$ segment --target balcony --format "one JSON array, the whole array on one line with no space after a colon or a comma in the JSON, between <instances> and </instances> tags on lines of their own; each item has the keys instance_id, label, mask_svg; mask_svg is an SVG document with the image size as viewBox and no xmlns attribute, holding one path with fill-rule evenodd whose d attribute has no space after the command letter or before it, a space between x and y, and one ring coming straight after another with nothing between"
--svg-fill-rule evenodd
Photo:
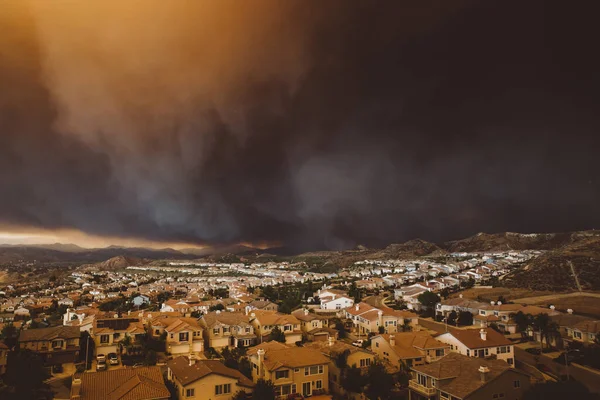
<instances>
[{"instance_id":1,"label":"balcony","mask_svg":"<svg viewBox=\"0 0 600 400\"><path fill-rule=\"evenodd\" d=\"M428 396L431 396L436 394L436 388L432 387L427 387L420 384L415 380L410 380L409 383L409 388L420 392Z\"/></svg>"}]
</instances>

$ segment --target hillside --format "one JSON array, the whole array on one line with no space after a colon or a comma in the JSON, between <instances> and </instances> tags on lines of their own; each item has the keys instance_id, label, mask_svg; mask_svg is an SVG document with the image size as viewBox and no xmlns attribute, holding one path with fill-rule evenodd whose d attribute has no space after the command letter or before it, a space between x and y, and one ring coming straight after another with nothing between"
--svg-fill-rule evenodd
<instances>
[{"instance_id":1,"label":"hillside","mask_svg":"<svg viewBox=\"0 0 600 400\"><path fill-rule=\"evenodd\" d=\"M573 271L575 272L581 290L589 290L596 291L600 290L600 235L583 236L579 235L574 242L550 251L533 260L527 265L515 271L502 280L502 286L543 290L560 291L569 290L579 290Z\"/></svg>"},{"instance_id":2,"label":"hillside","mask_svg":"<svg viewBox=\"0 0 600 400\"><path fill-rule=\"evenodd\" d=\"M441 247L450 252L467 252L490 251L523 250L529 249L536 250L550 250L554 249L600 235L600 231L581 231L577 232L557 233L542 233L526 234L510 232L490 234L486 233L480 233L465 239L450 241L442 244Z\"/></svg>"}]
</instances>

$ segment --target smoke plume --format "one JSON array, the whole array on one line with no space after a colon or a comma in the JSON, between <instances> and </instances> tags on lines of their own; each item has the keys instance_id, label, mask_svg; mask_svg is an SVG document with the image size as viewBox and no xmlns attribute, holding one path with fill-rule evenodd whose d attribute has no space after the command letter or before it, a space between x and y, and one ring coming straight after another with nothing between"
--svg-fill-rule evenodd
<instances>
[{"instance_id":1,"label":"smoke plume","mask_svg":"<svg viewBox=\"0 0 600 400\"><path fill-rule=\"evenodd\" d=\"M277 242L296 248L346 248L362 243L374 246L415 237L442 241L479 231L550 231L592 228L600 223L598 166L598 63L589 50L595 36L591 14L549 2L486 4L469 1L402 2L173 0L83 1L3 1L0 22L0 222L23 226L79 230L93 234L196 243Z\"/></svg>"}]
</instances>

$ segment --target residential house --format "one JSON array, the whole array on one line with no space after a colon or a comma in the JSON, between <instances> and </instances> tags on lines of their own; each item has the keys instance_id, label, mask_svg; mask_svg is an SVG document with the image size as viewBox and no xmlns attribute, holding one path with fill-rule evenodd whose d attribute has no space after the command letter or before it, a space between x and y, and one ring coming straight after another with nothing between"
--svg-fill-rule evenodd
<instances>
[{"instance_id":1,"label":"residential house","mask_svg":"<svg viewBox=\"0 0 600 400\"><path fill-rule=\"evenodd\" d=\"M45 365L57 365L76 362L79 355L80 347L80 331L78 327L59 326L46 328L30 329L21 331L18 340L19 348L32 351L40 355Z\"/></svg>"},{"instance_id":2,"label":"residential house","mask_svg":"<svg viewBox=\"0 0 600 400\"><path fill-rule=\"evenodd\" d=\"M200 355L204 350L203 330L197 319L193 318L179 317L181 318L173 318L170 324L163 329L166 334L166 349L167 353L172 355L189 354L193 354Z\"/></svg>"},{"instance_id":3,"label":"residential house","mask_svg":"<svg viewBox=\"0 0 600 400\"><path fill-rule=\"evenodd\" d=\"M590 321L582 321L576 324L572 328L572 337L574 341L581 342L587 344L591 344L596 343L596 340L600 334L600 320L592 320Z\"/></svg>"},{"instance_id":4,"label":"residential house","mask_svg":"<svg viewBox=\"0 0 600 400\"><path fill-rule=\"evenodd\" d=\"M326 341L322 341L306 343L303 347L319 351L329 359L329 384L330 391L341 395L346 394L341 384L342 372L337 363L337 357L341 354L346 354L346 365L349 367L357 367L363 369L365 373L368 367L375 362L376 354L366 349L354 346L344 342L335 340L332 336Z\"/></svg>"},{"instance_id":5,"label":"residential house","mask_svg":"<svg viewBox=\"0 0 600 400\"><path fill-rule=\"evenodd\" d=\"M71 387L70 400L92 400L115 399L140 400L166 400L170 398L170 393L165 384L160 367L156 366L148 366L144 367L111 369L102 372L78 374L74 375Z\"/></svg>"},{"instance_id":6,"label":"residential house","mask_svg":"<svg viewBox=\"0 0 600 400\"><path fill-rule=\"evenodd\" d=\"M413 330L418 330L418 316L410 311L399 311L386 307L377 308L363 302L361 302L345 310L345 316L352 321L355 332L359 335L367 335L370 333L378 333L381 326L385 333L392 333L408 329Z\"/></svg>"},{"instance_id":7,"label":"residential house","mask_svg":"<svg viewBox=\"0 0 600 400\"><path fill-rule=\"evenodd\" d=\"M302 340L302 332L300 326L300 321L294 316L273 311L261 310L254 310L250 315L249 321L254 327L256 333L260 340L261 341L267 341L271 332L276 326L285 334L286 343L291 344Z\"/></svg>"},{"instance_id":8,"label":"residential house","mask_svg":"<svg viewBox=\"0 0 600 400\"><path fill-rule=\"evenodd\" d=\"M354 299L351 298L345 295L332 294L331 296L325 296L319 297L320 303L320 308L324 310L340 310L345 309L354 305Z\"/></svg>"},{"instance_id":9,"label":"residential house","mask_svg":"<svg viewBox=\"0 0 600 400\"><path fill-rule=\"evenodd\" d=\"M425 362L430 363L438 360L450 352L450 346L435 339L428 332L422 331L416 332L402 332L391 334L385 334L377 335L371 338L371 350L380 358L388 362L393 368L398 369L424 364Z\"/></svg>"},{"instance_id":10,"label":"residential house","mask_svg":"<svg viewBox=\"0 0 600 400\"><path fill-rule=\"evenodd\" d=\"M509 365L514 366L514 349L512 343L502 334L490 328L483 328L479 330L475 329L452 329L448 332L443 333L437 336L436 339L449 345L451 350L469 357L488 358L495 358L506 361Z\"/></svg>"},{"instance_id":11,"label":"residential house","mask_svg":"<svg viewBox=\"0 0 600 400\"><path fill-rule=\"evenodd\" d=\"M249 349L248 355L253 367L252 375L255 382L259 379L271 380L274 384L277 396L285 398L291 394L298 393L305 397L327 393L329 389L329 364L330 360L319 351L310 348L291 346L272 341L263 343Z\"/></svg>"},{"instance_id":12,"label":"residential house","mask_svg":"<svg viewBox=\"0 0 600 400\"><path fill-rule=\"evenodd\" d=\"M248 316L244 314L215 311L203 315L199 322L204 329L204 339L206 348L221 349L225 347L248 347L256 343L256 334Z\"/></svg>"},{"instance_id":13,"label":"residential house","mask_svg":"<svg viewBox=\"0 0 600 400\"><path fill-rule=\"evenodd\" d=\"M180 399L208 400L217 399L232 399L234 395L240 391L251 393L255 383L237 370L226 367L223 363L218 360L195 360L180 356L167 362L168 371L167 374L169 380L173 383L175 387Z\"/></svg>"},{"instance_id":14,"label":"residential house","mask_svg":"<svg viewBox=\"0 0 600 400\"><path fill-rule=\"evenodd\" d=\"M249 310L261 310L274 311L278 311L278 305L267 300L255 300L253 301L252 301L248 304Z\"/></svg>"},{"instance_id":15,"label":"residential house","mask_svg":"<svg viewBox=\"0 0 600 400\"><path fill-rule=\"evenodd\" d=\"M411 372L412 378L409 382L409 399L414 400L424 399L447 400L521 399L530 387L530 379L528 375L513 368L503 361L490 359L477 359L455 353L451 353L435 362L412 367Z\"/></svg>"},{"instance_id":16,"label":"residential house","mask_svg":"<svg viewBox=\"0 0 600 400\"><path fill-rule=\"evenodd\" d=\"M431 288L418 283L412 285L399 288L394 290L394 296L396 300L400 300L404 301L409 309L413 309L418 310L421 306L418 300L418 296L427 291L431 291Z\"/></svg>"},{"instance_id":17,"label":"residential house","mask_svg":"<svg viewBox=\"0 0 600 400\"><path fill-rule=\"evenodd\" d=\"M310 341L326 341L331 337L337 338L338 332L334 329L324 327L323 322L327 322L327 319L319 316L313 312L312 314L308 309L298 309L291 314L300 321L302 331Z\"/></svg>"},{"instance_id":18,"label":"residential house","mask_svg":"<svg viewBox=\"0 0 600 400\"><path fill-rule=\"evenodd\" d=\"M91 330L91 335L95 343L96 354L103 354L116 353L123 350L121 343L126 337L130 337L131 345L135 346L147 332L142 322L137 318L103 318L101 319L96 319Z\"/></svg>"}]
</instances>

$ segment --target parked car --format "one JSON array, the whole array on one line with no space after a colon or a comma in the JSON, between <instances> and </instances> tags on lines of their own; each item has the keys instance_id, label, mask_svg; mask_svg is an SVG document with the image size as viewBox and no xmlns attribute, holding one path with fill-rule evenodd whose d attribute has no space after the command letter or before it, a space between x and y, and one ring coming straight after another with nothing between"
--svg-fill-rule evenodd
<instances>
[{"instance_id":1,"label":"parked car","mask_svg":"<svg viewBox=\"0 0 600 400\"><path fill-rule=\"evenodd\" d=\"M99 362L106 362L106 355L104 354L99 354L96 356L96 360Z\"/></svg>"},{"instance_id":2,"label":"parked car","mask_svg":"<svg viewBox=\"0 0 600 400\"><path fill-rule=\"evenodd\" d=\"M106 361L98 361L96 366L96 370L99 371L103 371L107 370L107 366Z\"/></svg>"},{"instance_id":3,"label":"parked car","mask_svg":"<svg viewBox=\"0 0 600 400\"><path fill-rule=\"evenodd\" d=\"M362 347L364 342L362 339L359 339L352 343L352 345L358 347Z\"/></svg>"},{"instance_id":4,"label":"parked car","mask_svg":"<svg viewBox=\"0 0 600 400\"><path fill-rule=\"evenodd\" d=\"M110 365L118 365L119 363L118 357L116 353L109 353L108 356L108 361Z\"/></svg>"}]
</instances>

